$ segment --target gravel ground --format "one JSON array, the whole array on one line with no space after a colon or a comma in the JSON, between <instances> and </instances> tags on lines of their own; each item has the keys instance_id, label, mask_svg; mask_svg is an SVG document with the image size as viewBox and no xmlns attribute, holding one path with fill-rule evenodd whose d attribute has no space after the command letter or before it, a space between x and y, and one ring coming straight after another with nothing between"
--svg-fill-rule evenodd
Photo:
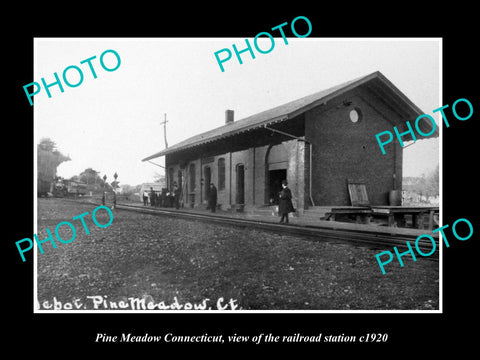
<instances>
[{"instance_id":1,"label":"gravel ground","mask_svg":"<svg viewBox=\"0 0 480 360\"><path fill-rule=\"evenodd\" d=\"M44 244L44 254L37 253L38 309L53 309L61 303L63 309L109 310L114 309L142 309L142 304L148 304L155 309L197 309L294 310L431 310L438 309L439 287L439 274L438 263L420 258L414 263L410 257L404 259L405 267L393 262L386 267L387 275L382 275L374 255L381 251L342 243L316 242L298 237L242 228L115 210L112 224L105 228L96 227L90 215L96 206L59 199L38 199L38 236L40 240L47 237L46 227L54 234L55 228L61 221L71 221L76 227L76 238L68 244L57 242L57 248L53 248L50 242ZM86 234L80 221L71 218L87 211L85 222L91 234ZM59 235L67 240L73 236L70 228L64 224L59 230ZM108 223L108 214L102 209L95 215L100 224Z\"/></svg>"}]
</instances>

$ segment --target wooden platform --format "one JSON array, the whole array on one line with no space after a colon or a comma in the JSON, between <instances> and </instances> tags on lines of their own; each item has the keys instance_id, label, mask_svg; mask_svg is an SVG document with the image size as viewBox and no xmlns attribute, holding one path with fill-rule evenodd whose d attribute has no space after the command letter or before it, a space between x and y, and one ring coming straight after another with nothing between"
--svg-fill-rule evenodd
<instances>
[{"instance_id":1,"label":"wooden platform","mask_svg":"<svg viewBox=\"0 0 480 360\"><path fill-rule=\"evenodd\" d=\"M344 206L317 206L311 207L305 210L301 214L295 213L290 214L290 222L294 224L329 228L350 229L357 231L373 231L379 233L420 234L426 231L434 229L434 215L439 213L439 206L391 206L385 205L363 206ZM221 216L223 212L235 217L242 216L249 218L261 219L267 221L278 222L278 214L275 210L275 206L269 206L257 207L248 211L242 211L244 206L232 206L232 208L226 209L219 208L216 214ZM412 226L407 226L406 215L412 216ZM195 211L207 211L201 207L197 207ZM424 219L428 217L428 224Z\"/></svg>"},{"instance_id":2,"label":"wooden platform","mask_svg":"<svg viewBox=\"0 0 480 360\"><path fill-rule=\"evenodd\" d=\"M432 230L434 223L434 215L439 213L439 206L396 206L378 205L376 206L317 206L313 209L306 210L304 214L312 219L332 221L340 221L347 218L351 221L360 224L371 224L374 219L388 218L386 224L390 227L406 227L407 222L405 216L409 214L412 218L412 227L418 229L424 229L425 225L427 229ZM428 223L425 224L424 217L428 214Z\"/></svg>"},{"instance_id":3,"label":"wooden platform","mask_svg":"<svg viewBox=\"0 0 480 360\"><path fill-rule=\"evenodd\" d=\"M283 226L290 226L293 228L301 228L312 229L312 228L337 230L369 234L375 239L376 235L397 236L404 242L404 237L417 237L426 233L428 231L419 229L395 227L382 226L372 223L367 224L342 222L327 220L321 220L318 218L291 215L290 220L290 224L279 224L279 218L266 208L266 211L261 213L257 212L241 212L220 210L213 214L206 210L199 208L193 208L185 207L178 210L174 208L155 208L148 206L136 205L146 212L160 212L164 211L172 213L194 213L206 216L230 218L235 219L245 219L271 223ZM339 206L337 207L325 207L331 209L336 208L339 212L343 209L348 210L357 210L347 206ZM439 240L439 232L435 233L429 233L434 239Z\"/></svg>"}]
</instances>

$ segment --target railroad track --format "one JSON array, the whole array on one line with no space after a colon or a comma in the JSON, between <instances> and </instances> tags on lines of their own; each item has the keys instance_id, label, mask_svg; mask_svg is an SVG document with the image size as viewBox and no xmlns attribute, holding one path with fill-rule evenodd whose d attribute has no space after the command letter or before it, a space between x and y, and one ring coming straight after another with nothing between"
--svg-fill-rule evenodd
<instances>
[{"instance_id":1,"label":"railroad track","mask_svg":"<svg viewBox=\"0 0 480 360\"><path fill-rule=\"evenodd\" d=\"M413 246L418 236L410 235L384 234L372 231L359 231L293 224L283 224L257 220L224 216L212 214L203 214L180 211L170 210L163 208L154 208L132 205L121 204L116 206L117 209L138 212L147 214L160 215L190 220L194 220L240 227L246 227L276 232L283 234L299 235L310 238L316 241L336 241L361 246L367 246L376 249L392 251L394 245L400 250L407 249L406 240ZM418 243L419 248L423 253L428 253L432 250L432 245L430 241L421 238ZM438 250L432 255L424 258L438 262ZM438 249L438 239L436 239Z\"/></svg>"}]
</instances>

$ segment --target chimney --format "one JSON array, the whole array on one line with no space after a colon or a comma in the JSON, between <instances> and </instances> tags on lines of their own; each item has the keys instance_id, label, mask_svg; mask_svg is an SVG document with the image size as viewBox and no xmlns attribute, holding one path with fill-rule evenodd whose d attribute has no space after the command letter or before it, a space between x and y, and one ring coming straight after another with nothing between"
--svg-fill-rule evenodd
<instances>
[{"instance_id":1,"label":"chimney","mask_svg":"<svg viewBox=\"0 0 480 360\"><path fill-rule=\"evenodd\" d=\"M225 124L229 124L234 122L234 111L232 110L226 110L225 113Z\"/></svg>"}]
</instances>

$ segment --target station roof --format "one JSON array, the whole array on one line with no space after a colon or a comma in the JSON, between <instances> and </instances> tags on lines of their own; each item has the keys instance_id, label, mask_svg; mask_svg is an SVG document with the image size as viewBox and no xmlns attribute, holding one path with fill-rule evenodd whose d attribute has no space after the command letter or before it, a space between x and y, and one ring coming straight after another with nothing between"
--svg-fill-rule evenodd
<instances>
[{"instance_id":1,"label":"station roof","mask_svg":"<svg viewBox=\"0 0 480 360\"><path fill-rule=\"evenodd\" d=\"M405 115L405 121L410 120L424 114L423 112L382 74L378 70L368 75L354 79L349 81L273 108L227 124L189 138L141 160L146 161L169 154L185 150L249 131L291 119L301 114L342 94L359 86L363 85L383 99L392 107L400 110L399 112ZM431 123L422 119L418 124L423 133L430 133L432 129ZM438 127L430 137L439 137ZM406 136L402 139L405 141L412 140Z\"/></svg>"}]
</instances>

